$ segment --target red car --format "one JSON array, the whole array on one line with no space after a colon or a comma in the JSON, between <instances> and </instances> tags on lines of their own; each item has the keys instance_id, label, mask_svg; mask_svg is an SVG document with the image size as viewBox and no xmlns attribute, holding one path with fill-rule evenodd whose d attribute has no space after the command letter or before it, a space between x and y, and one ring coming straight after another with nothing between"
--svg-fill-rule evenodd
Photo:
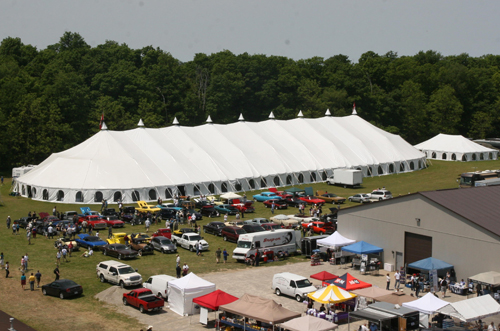
<instances>
[{"instance_id":1,"label":"red car","mask_svg":"<svg viewBox=\"0 0 500 331\"><path fill-rule=\"evenodd\" d=\"M152 237L156 237L161 236L165 237L169 239L171 239L171 234L172 236L171 230L168 228L161 228L156 231L156 232L152 234Z\"/></svg>"},{"instance_id":2,"label":"red car","mask_svg":"<svg viewBox=\"0 0 500 331\"><path fill-rule=\"evenodd\" d=\"M268 208L271 208L273 203L274 203L275 207L273 208L278 209L287 209L288 205L285 200L270 199L272 200L267 200L262 203Z\"/></svg>"},{"instance_id":3,"label":"red car","mask_svg":"<svg viewBox=\"0 0 500 331\"><path fill-rule=\"evenodd\" d=\"M251 201L243 202L238 199L232 199L231 202L232 206L239 210L240 212L242 211L245 213L250 213L255 212L255 208L253 206L253 202Z\"/></svg>"},{"instance_id":4,"label":"red car","mask_svg":"<svg viewBox=\"0 0 500 331\"><path fill-rule=\"evenodd\" d=\"M310 223L314 232L314 233L321 234L331 234L336 230L330 222L327 223L319 221L314 221L312 222L306 223L302 223L302 227L304 227L307 231L309 228Z\"/></svg>"},{"instance_id":5,"label":"red car","mask_svg":"<svg viewBox=\"0 0 500 331\"><path fill-rule=\"evenodd\" d=\"M106 229L107 227L107 223L98 215L89 215L87 216L83 216L78 219L78 223L80 224L85 220L86 220L88 225L89 225L95 230L99 230Z\"/></svg>"},{"instance_id":6,"label":"red car","mask_svg":"<svg viewBox=\"0 0 500 331\"><path fill-rule=\"evenodd\" d=\"M117 228L124 227L124 222L116 216L103 216L102 218L106 223L108 227L110 226L114 228Z\"/></svg>"},{"instance_id":7,"label":"red car","mask_svg":"<svg viewBox=\"0 0 500 331\"><path fill-rule=\"evenodd\" d=\"M140 312L144 313L148 311L161 311L164 306L164 299L159 297L155 296L150 289L143 288L139 288L123 294L123 305L130 305L139 308Z\"/></svg>"},{"instance_id":8,"label":"red car","mask_svg":"<svg viewBox=\"0 0 500 331\"><path fill-rule=\"evenodd\" d=\"M317 199L312 197L302 197L298 199L300 199L308 204L322 205L326 202L325 201L321 199Z\"/></svg>"}]
</instances>

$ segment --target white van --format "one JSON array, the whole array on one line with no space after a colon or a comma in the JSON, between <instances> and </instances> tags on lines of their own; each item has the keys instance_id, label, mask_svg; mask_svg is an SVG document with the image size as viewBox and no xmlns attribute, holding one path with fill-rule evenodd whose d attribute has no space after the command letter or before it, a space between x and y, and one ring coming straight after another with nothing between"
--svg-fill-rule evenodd
<instances>
[{"instance_id":1,"label":"white van","mask_svg":"<svg viewBox=\"0 0 500 331\"><path fill-rule=\"evenodd\" d=\"M279 295L284 294L295 298L298 302L302 302L306 298L307 294L316 291L316 287L312 285L310 281L306 278L302 276L287 272L283 272L274 275L273 279L272 288L276 295L281 296Z\"/></svg>"},{"instance_id":2,"label":"white van","mask_svg":"<svg viewBox=\"0 0 500 331\"><path fill-rule=\"evenodd\" d=\"M168 302L168 288L169 282L177 279L177 278L167 275L163 274L161 275L154 275L150 277L147 281L143 283L143 287L149 289L156 295L159 297L165 298L163 299Z\"/></svg>"},{"instance_id":3,"label":"white van","mask_svg":"<svg viewBox=\"0 0 500 331\"><path fill-rule=\"evenodd\" d=\"M240 234L238 239L237 246L233 253L232 257L237 260L244 261L246 257L251 257L255 255L257 248L261 254L265 251L273 251L275 255L279 252L290 255L296 252L297 248L296 239L297 241L297 235L295 231L291 229L277 229L279 230Z\"/></svg>"}]
</instances>

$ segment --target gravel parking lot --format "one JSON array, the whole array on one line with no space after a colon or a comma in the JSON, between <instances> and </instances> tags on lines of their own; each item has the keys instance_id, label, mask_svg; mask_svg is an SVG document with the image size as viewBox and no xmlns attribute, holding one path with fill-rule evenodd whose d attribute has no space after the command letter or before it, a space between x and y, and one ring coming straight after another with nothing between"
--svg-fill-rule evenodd
<instances>
[{"instance_id":1,"label":"gravel parking lot","mask_svg":"<svg viewBox=\"0 0 500 331\"><path fill-rule=\"evenodd\" d=\"M327 271L340 276L346 272L350 273L355 277L379 287L386 288L385 271L381 270L379 275L361 275L358 270L337 266L332 266L327 263L317 266L312 266L307 262L277 266L250 267L244 270L198 275L204 279L216 284L217 288L239 297L246 293L274 300L289 309L298 312L305 313L305 305L296 301L290 297L283 296L277 297L271 289L273 274L287 271L307 277L318 272ZM122 294L126 291L117 286L111 286L110 288L98 294L96 298L107 303L116 308L119 312L138 319L143 324L153 326L155 331L162 330L206 330L207 328L199 323L199 315L183 317L168 309L168 302L164 311L160 313L142 314L136 309L122 304ZM466 297L447 292L445 300L451 302L462 300ZM340 331L348 331L347 323L339 326ZM359 322L351 325L350 330L356 330ZM321 285L320 281L311 279L314 285ZM391 285L394 285L393 273L391 273ZM214 313L209 313L209 320L214 318ZM411 290L404 288L405 293L410 294ZM498 318L491 321L498 323Z\"/></svg>"}]
</instances>

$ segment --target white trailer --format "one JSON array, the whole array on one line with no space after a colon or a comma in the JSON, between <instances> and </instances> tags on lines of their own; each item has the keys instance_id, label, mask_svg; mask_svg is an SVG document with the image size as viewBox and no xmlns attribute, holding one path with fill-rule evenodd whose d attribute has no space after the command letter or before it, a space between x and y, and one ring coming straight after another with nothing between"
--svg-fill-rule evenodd
<instances>
[{"instance_id":1,"label":"white trailer","mask_svg":"<svg viewBox=\"0 0 500 331\"><path fill-rule=\"evenodd\" d=\"M361 185L363 180L363 175L361 170L351 169L334 169L333 175L326 180L327 184L334 185L340 185L345 187L349 186L354 187Z\"/></svg>"},{"instance_id":2,"label":"white trailer","mask_svg":"<svg viewBox=\"0 0 500 331\"><path fill-rule=\"evenodd\" d=\"M238 239L237 246L234 250L232 257L237 260L244 261L246 257L254 257L257 249L262 254L266 251L273 251L275 255L279 252L290 254L297 252L297 233L291 229L278 229L280 230L257 232L253 233L241 234ZM300 236L300 231L298 231L298 232Z\"/></svg>"}]
</instances>

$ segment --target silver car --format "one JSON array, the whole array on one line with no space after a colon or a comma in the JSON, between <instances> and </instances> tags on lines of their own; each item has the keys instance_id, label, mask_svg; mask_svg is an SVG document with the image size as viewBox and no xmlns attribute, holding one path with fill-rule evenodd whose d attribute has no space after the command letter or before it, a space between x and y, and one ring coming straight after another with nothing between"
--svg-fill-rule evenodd
<instances>
[{"instance_id":1,"label":"silver car","mask_svg":"<svg viewBox=\"0 0 500 331\"><path fill-rule=\"evenodd\" d=\"M175 244L169 239L165 237L161 236L156 236L158 237L154 237L151 241L151 246L152 244L153 248L163 253L173 253L177 252L177 248Z\"/></svg>"},{"instance_id":2,"label":"silver car","mask_svg":"<svg viewBox=\"0 0 500 331\"><path fill-rule=\"evenodd\" d=\"M349 197L348 200L352 202L367 203L371 202L370 197L370 195L366 194L356 194L354 195Z\"/></svg>"},{"instance_id":3,"label":"silver car","mask_svg":"<svg viewBox=\"0 0 500 331\"><path fill-rule=\"evenodd\" d=\"M392 194L390 191L382 189L383 190L376 190L370 193L369 195L371 200L376 200L380 201L389 199L393 198Z\"/></svg>"}]
</instances>

